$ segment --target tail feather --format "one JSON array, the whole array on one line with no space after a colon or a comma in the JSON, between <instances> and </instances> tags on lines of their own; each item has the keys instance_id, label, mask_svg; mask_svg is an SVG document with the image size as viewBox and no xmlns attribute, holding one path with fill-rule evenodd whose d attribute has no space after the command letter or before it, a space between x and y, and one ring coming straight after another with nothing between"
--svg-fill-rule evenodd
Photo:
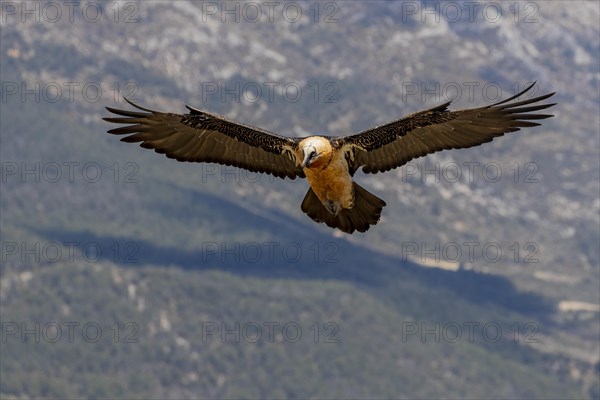
<instances>
[{"instance_id":1,"label":"tail feather","mask_svg":"<svg viewBox=\"0 0 600 400\"><path fill-rule=\"evenodd\" d=\"M321 202L310 187L302 203L301 208L307 215L317 222L323 222L330 227L339 229L346 233L351 234L355 231L364 232L379 221L382 209L386 204L385 202L359 185L354 182L354 192L355 200L353 209L342 209L336 217L330 213Z\"/></svg>"}]
</instances>

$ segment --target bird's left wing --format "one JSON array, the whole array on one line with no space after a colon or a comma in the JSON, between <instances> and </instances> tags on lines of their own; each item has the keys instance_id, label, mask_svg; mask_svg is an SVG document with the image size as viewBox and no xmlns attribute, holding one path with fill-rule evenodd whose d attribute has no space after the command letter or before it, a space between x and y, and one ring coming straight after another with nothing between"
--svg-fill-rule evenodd
<instances>
[{"instance_id":1,"label":"bird's left wing","mask_svg":"<svg viewBox=\"0 0 600 400\"><path fill-rule=\"evenodd\" d=\"M540 124L532 121L548 118L553 115L532 113L531 112L545 109L556 104L535 104L553 95L553 93L517 102L507 103L523 94L533 87L533 84L515 96L492 105L478 108L455 111L446 110L449 102L428 110L415 113L399 120L352 135L333 139L334 146L344 152L348 163L349 169L352 174L361 167L365 173L383 172L403 165L415 158L446 149L466 148L480 145L506 133L516 131L523 127L536 126Z\"/></svg>"},{"instance_id":2,"label":"bird's left wing","mask_svg":"<svg viewBox=\"0 0 600 400\"><path fill-rule=\"evenodd\" d=\"M178 161L205 162L236 166L254 172L266 173L283 178L287 177L292 179L305 176L294 154L299 139L280 136L259 128L240 124L218 115L209 113L189 107L190 113L186 114L163 113L140 107L125 99L129 104L144 112L121 110L107 107L107 110L122 117L103 118L109 122L129 125L110 130L109 133L119 135L129 135L122 138L123 142L141 142L142 147L152 149Z\"/></svg>"}]
</instances>

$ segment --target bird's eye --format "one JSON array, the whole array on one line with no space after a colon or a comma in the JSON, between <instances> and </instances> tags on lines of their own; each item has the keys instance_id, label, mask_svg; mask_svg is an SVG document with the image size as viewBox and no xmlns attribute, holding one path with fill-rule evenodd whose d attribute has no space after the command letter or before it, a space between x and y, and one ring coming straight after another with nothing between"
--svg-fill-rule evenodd
<instances>
[{"instance_id":1,"label":"bird's eye","mask_svg":"<svg viewBox=\"0 0 600 400\"><path fill-rule=\"evenodd\" d=\"M315 150L313 150L310 155L310 158L315 158L317 154Z\"/></svg>"}]
</instances>

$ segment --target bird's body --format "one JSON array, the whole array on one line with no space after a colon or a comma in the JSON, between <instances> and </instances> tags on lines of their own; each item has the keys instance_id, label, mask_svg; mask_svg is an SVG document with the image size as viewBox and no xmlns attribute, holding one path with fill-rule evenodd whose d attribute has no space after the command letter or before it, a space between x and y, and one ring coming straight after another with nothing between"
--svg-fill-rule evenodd
<instances>
[{"instance_id":1,"label":"bird's body","mask_svg":"<svg viewBox=\"0 0 600 400\"><path fill-rule=\"evenodd\" d=\"M190 113L184 115L152 111L128 102L145 113L107 108L111 113L126 117L106 118L105 121L129 125L110 130L111 134L129 134L121 141L140 142L142 147L153 149L179 161L211 162L235 166L284 178L306 177L310 186L300 208L314 220L349 233L356 231L364 232L379 221L384 201L353 182L354 173L360 168L366 173L384 172L403 165L412 159L445 149L474 147L509 132L540 124L530 120L546 119L553 115L530 113L550 107L555 104L535 104L555 93L506 104L531 89L533 85L509 99L488 106L458 111L447 111L447 103L353 135L341 137L310 136L302 139L280 136L258 128L240 124L220 116L189 107Z\"/></svg>"},{"instance_id":2,"label":"bird's body","mask_svg":"<svg viewBox=\"0 0 600 400\"><path fill-rule=\"evenodd\" d=\"M342 208L347 209L352 209L354 202L353 181L348 169L348 165L341 151L335 151L328 139L320 136L313 136L305 139L300 142L296 153L297 159L304 158L303 148L315 148L317 153L322 155L319 158L311 162L310 166L304 166L303 171L310 186L320 201L333 215L337 215Z\"/></svg>"}]
</instances>

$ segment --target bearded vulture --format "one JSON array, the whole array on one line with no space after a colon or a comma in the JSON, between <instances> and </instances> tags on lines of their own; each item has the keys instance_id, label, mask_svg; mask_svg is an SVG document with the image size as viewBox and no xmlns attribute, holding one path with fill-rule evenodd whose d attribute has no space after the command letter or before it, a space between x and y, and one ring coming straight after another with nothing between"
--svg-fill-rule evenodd
<instances>
[{"instance_id":1,"label":"bearded vulture","mask_svg":"<svg viewBox=\"0 0 600 400\"><path fill-rule=\"evenodd\" d=\"M549 114L531 113L556 105L538 103L556 94L552 93L526 100L509 103L534 87L535 82L523 91L505 100L484 107L454 111L448 110L449 102L349 136L340 137L312 136L301 138L280 136L259 128L241 124L220 116L186 106L190 111L187 115L159 112L141 107L126 99L129 104L144 112L121 110L107 107L107 111L123 117L103 118L108 122L128 125L107 131L116 135L127 135L120 140L128 143L141 142L141 147L152 149L178 161L215 163L233 166L282 178L307 178L310 187L301 205L301 210L316 221L350 234L355 231L364 232L379 221L385 202L353 181L352 177L360 167L364 173L384 172L401 166L413 159L446 149L468 148L492 141L495 137L527 127L541 125L531 120L540 120L554 116Z\"/></svg>"}]
</instances>

